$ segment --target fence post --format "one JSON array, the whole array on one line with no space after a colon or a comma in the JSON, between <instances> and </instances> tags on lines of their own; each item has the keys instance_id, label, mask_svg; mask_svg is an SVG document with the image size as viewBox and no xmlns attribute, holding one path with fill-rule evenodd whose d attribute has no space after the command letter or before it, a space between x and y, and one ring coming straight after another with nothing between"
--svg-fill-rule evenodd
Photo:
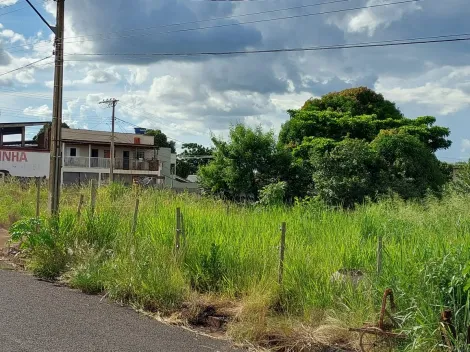
<instances>
[{"instance_id":1,"label":"fence post","mask_svg":"<svg viewBox=\"0 0 470 352\"><path fill-rule=\"evenodd\" d=\"M285 249L286 229L286 224L284 221L281 226L281 231L280 252L279 271L278 282L281 286L283 282L284 266Z\"/></svg>"},{"instance_id":2,"label":"fence post","mask_svg":"<svg viewBox=\"0 0 470 352\"><path fill-rule=\"evenodd\" d=\"M139 205L140 201L139 198L136 199L135 208L133 223L132 230L132 235L135 235L137 225L138 217Z\"/></svg>"},{"instance_id":3,"label":"fence post","mask_svg":"<svg viewBox=\"0 0 470 352\"><path fill-rule=\"evenodd\" d=\"M36 200L36 218L39 219L40 215L40 209L41 185L41 181L40 177L36 177L36 185L37 189Z\"/></svg>"},{"instance_id":4,"label":"fence post","mask_svg":"<svg viewBox=\"0 0 470 352\"><path fill-rule=\"evenodd\" d=\"M82 194L80 194L79 205L78 203L77 214L77 215L78 220L81 216L81 211L84 201L84 195Z\"/></svg>"},{"instance_id":5,"label":"fence post","mask_svg":"<svg viewBox=\"0 0 470 352\"><path fill-rule=\"evenodd\" d=\"M185 226L183 213L180 213L181 230L181 234L183 242L185 241Z\"/></svg>"},{"instance_id":6,"label":"fence post","mask_svg":"<svg viewBox=\"0 0 470 352\"><path fill-rule=\"evenodd\" d=\"M381 235L378 236L377 251L377 275L380 276L382 271L382 264L383 246L383 236Z\"/></svg>"},{"instance_id":7,"label":"fence post","mask_svg":"<svg viewBox=\"0 0 470 352\"><path fill-rule=\"evenodd\" d=\"M178 252L180 248L180 242L181 224L181 209L178 207L176 210L176 224L175 243L175 251Z\"/></svg>"},{"instance_id":8,"label":"fence post","mask_svg":"<svg viewBox=\"0 0 470 352\"><path fill-rule=\"evenodd\" d=\"M96 201L97 191L96 182L95 180L91 180L91 214L94 215L96 205Z\"/></svg>"}]
</instances>

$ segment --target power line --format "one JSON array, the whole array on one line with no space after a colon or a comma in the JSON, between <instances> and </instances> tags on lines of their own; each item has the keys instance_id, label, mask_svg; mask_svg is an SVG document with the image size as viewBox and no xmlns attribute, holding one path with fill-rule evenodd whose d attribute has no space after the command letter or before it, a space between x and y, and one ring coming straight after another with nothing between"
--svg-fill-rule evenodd
<instances>
[{"instance_id":1,"label":"power line","mask_svg":"<svg viewBox=\"0 0 470 352\"><path fill-rule=\"evenodd\" d=\"M13 4L4 5L2 4L6 4L4 2L0 2L0 9L2 9L10 7L15 6L20 3L26 1L24 0L20 0Z\"/></svg>"},{"instance_id":2,"label":"power line","mask_svg":"<svg viewBox=\"0 0 470 352\"><path fill-rule=\"evenodd\" d=\"M0 74L0 77L17 71L22 70L29 67L33 66L37 63L41 62L52 57L52 55L45 57L39 60L35 61L31 63L18 68L10 71L6 72Z\"/></svg>"},{"instance_id":3,"label":"power line","mask_svg":"<svg viewBox=\"0 0 470 352\"><path fill-rule=\"evenodd\" d=\"M199 52L177 53L147 53L143 54L139 53L93 53L69 54L66 56L113 56L117 57L121 56L126 57L170 57L193 56L221 56L245 54L273 53L294 52L320 51L359 48L379 47L400 46L422 44L439 43L452 42L469 41L470 37L461 38L440 39L430 40L395 40L388 42L385 41L381 42L359 43L353 44L344 44L328 46L321 46L301 48L266 49L262 50L235 51L217 52ZM65 60L68 61L81 61L79 60Z\"/></svg>"},{"instance_id":4,"label":"power line","mask_svg":"<svg viewBox=\"0 0 470 352\"><path fill-rule=\"evenodd\" d=\"M28 8L29 7L25 6L17 9L2 13L0 13L0 16L2 16L17 12ZM12 6L14 5L9 5ZM5 6L8 7L10 6ZM3 8L5 8L4 6Z\"/></svg>"},{"instance_id":5,"label":"power line","mask_svg":"<svg viewBox=\"0 0 470 352\"><path fill-rule=\"evenodd\" d=\"M209 19L175 23L163 25L140 28L136 28L120 31L114 31L97 34L76 36L74 37L66 37L63 39L71 39L92 37L101 36L108 34L126 33L128 32L143 31L161 28L176 26L209 22L215 21L232 19L237 18L264 14L305 8L312 7L316 7L324 5L339 3L349 2L352 0L336 0L332 1L329 1L318 3L277 9L263 11L230 16L220 17Z\"/></svg>"},{"instance_id":6,"label":"power line","mask_svg":"<svg viewBox=\"0 0 470 352\"><path fill-rule=\"evenodd\" d=\"M352 0L334 0L319 3L276 9L244 14L221 17L209 19L192 21L168 24L164 25L147 27L143 28L134 28L126 30L120 31L113 31L97 34L85 35L70 37L66 37L63 39L71 39L93 37L102 36L108 34L114 34L130 32L150 30L160 28L200 23L231 19L249 16L259 15L264 14L285 11L310 7L314 7L331 4L347 2ZM39 43L44 42L41 47L47 44L52 44L51 40L37 40L27 44L28 45L34 45ZM26 45L18 45L16 46L5 47L4 49L10 49L22 47ZM9 51L12 52L16 52L25 51L29 49L22 49L15 51Z\"/></svg>"},{"instance_id":7,"label":"power line","mask_svg":"<svg viewBox=\"0 0 470 352\"><path fill-rule=\"evenodd\" d=\"M419 2L425 0L401 0L401 1L386 3L350 8L303 14L279 17L266 19L254 20L249 21L232 23L210 26L165 31L155 33L122 35L116 36L111 36L95 39L81 39L73 41L65 41L65 43L78 43L99 41L112 39L137 37L160 34L165 34L186 32L204 30L218 28L251 24L261 23L281 20L285 20L306 17L338 13L366 9L376 8L388 6ZM94 37L92 36L81 36L81 38ZM142 30L154 29L150 27ZM66 39L73 39L73 37L63 38ZM182 24L174 24L178 26ZM160 27L154 27L155 29ZM99 36L98 34L93 36Z\"/></svg>"}]
</instances>

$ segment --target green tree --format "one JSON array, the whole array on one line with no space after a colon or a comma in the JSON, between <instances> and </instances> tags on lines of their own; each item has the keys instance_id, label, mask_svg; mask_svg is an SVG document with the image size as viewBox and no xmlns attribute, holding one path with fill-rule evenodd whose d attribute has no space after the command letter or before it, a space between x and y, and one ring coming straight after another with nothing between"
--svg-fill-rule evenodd
<instances>
[{"instance_id":1,"label":"green tree","mask_svg":"<svg viewBox=\"0 0 470 352\"><path fill-rule=\"evenodd\" d=\"M371 147L375 150L385 165L386 184L389 189L395 193L399 194L404 199L423 197L429 189L437 194L441 193L443 185L447 182L447 178L440 163L430 148L416 137L403 131L398 131L382 131L376 139L371 143Z\"/></svg>"},{"instance_id":2,"label":"green tree","mask_svg":"<svg viewBox=\"0 0 470 352\"><path fill-rule=\"evenodd\" d=\"M460 162L454 165L452 169L455 169L455 176L451 187L459 193L464 194L470 194L470 160L466 162Z\"/></svg>"},{"instance_id":3,"label":"green tree","mask_svg":"<svg viewBox=\"0 0 470 352\"><path fill-rule=\"evenodd\" d=\"M347 154L342 143L347 140L349 144L354 140L360 141L361 145L369 143L376 156L378 164L382 168L383 174L388 174L388 178L377 179L374 185L370 185L372 192L384 192L391 190L398 193L405 198L411 198L423 196L428 188L438 193L449 176L449 167L438 161L434 155L437 150L449 148L452 142L448 138L450 132L448 128L435 125L436 119L431 116L424 116L413 119L404 117L395 104L369 89L361 87L328 94L319 99L309 99L300 110L289 110L290 119L282 126L279 136L279 144L292 151L293 165L297 166L297 188L305 191L304 195L311 194L313 189L330 203L343 203L350 207L351 202L363 199L367 196L372 196L359 187L357 190L348 186L354 184L354 177L358 177L364 182L368 179L358 170L362 178L357 175L353 177L343 173L343 168L348 166L346 161L341 165L333 166L330 161ZM313 182L306 177L310 173L313 177ZM328 175L332 180L326 179L321 175ZM323 162L331 169L325 170ZM363 166L372 165L364 162ZM369 170L373 175L376 170ZM356 144L350 147L359 148Z\"/></svg>"},{"instance_id":4,"label":"green tree","mask_svg":"<svg viewBox=\"0 0 470 352\"><path fill-rule=\"evenodd\" d=\"M171 153L176 153L176 149L175 142L173 141L169 141L167 136L160 130L156 130L148 129L145 134L149 136L153 136L154 138L154 146L157 148L171 148Z\"/></svg>"},{"instance_id":5,"label":"green tree","mask_svg":"<svg viewBox=\"0 0 470 352\"><path fill-rule=\"evenodd\" d=\"M51 122L47 122L38 132L33 138L33 141L36 142L38 141L38 138L40 134L44 133L45 129L45 128L50 129L52 125L52 123ZM62 128L70 128L68 124L66 123L62 123Z\"/></svg>"},{"instance_id":6,"label":"green tree","mask_svg":"<svg viewBox=\"0 0 470 352\"><path fill-rule=\"evenodd\" d=\"M434 126L435 118L429 116L419 117L415 119L402 118L400 119L379 119L374 115L367 115L353 116L348 113L325 111L303 110L289 110L291 118L282 127L279 138L280 143L294 147L298 146L304 142L304 138L308 137L313 138L326 138L340 141L346 138L364 139L369 142L373 141L382 130L395 130L399 132L404 132L417 137L434 151L450 147L451 143L447 138L450 133L449 129L444 127Z\"/></svg>"},{"instance_id":7,"label":"green tree","mask_svg":"<svg viewBox=\"0 0 470 352\"><path fill-rule=\"evenodd\" d=\"M387 119L401 119L403 115L393 102L385 100L383 96L366 87L360 87L343 90L339 92L333 92L325 95L319 99L310 99L303 106L302 110L327 111L334 111L342 113L347 113L353 116L366 115L376 115L378 119L382 120Z\"/></svg>"},{"instance_id":8,"label":"green tree","mask_svg":"<svg viewBox=\"0 0 470 352\"><path fill-rule=\"evenodd\" d=\"M212 156L213 150L212 148L208 148L198 144L194 143L187 143L182 145L183 152L179 156L177 167L177 175L183 178L186 178L190 175L196 175L200 166L207 165L211 159L208 157Z\"/></svg>"},{"instance_id":9,"label":"green tree","mask_svg":"<svg viewBox=\"0 0 470 352\"><path fill-rule=\"evenodd\" d=\"M357 203L362 203L367 197L374 198L382 191L382 169L377 154L366 141L348 138L338 143L331 151L323 153L313 153L312 158L312 164L314 168L313 177L317 194L327 203L333 205L342 205L348 208L352 207Z\"/></svg>"},{"instance_id":10,"label":"green tree","mask_svg":"<svg viewBox=\"0 0 470 352\"><path fill-rule=\"evenodd\" d=\"M208 165L200 167L198 174L203 188L213 194L221 194L231 199L237 199L244 196L254 200L258 199L259 191L264 187L279 180L281 174L280 170L289 168L290 159L284 158L283 151L278 148L272 132L264 133L260 127L254 129L238 124L230 129L229 141L224 141L215 137L211 139L215 145L214 158Z\"/></svg>"}]
</instances>

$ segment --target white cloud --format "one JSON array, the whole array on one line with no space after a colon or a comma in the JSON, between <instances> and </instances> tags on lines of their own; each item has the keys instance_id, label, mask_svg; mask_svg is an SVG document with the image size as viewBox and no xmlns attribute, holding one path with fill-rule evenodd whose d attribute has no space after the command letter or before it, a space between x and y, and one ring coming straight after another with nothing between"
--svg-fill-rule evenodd
<instances>
[{"instance_id":1,"label":"white cloud","mask_svg":"<svg viewBox=\"0 0 470 352\"><path fill-rule=\"evenodd\" d=\"M114 68L110 68L108 69L95 69L87 70L85 78L74 80L64 80L63 84L65 88L66 87L72 87L78 85L84 85L107 84L115 84L122 80L120 73ZM53 88L55 82L51 80L44 82L45 86L49 88Z\"/></svg>"},{"instance_id":2,"label":"white cloud","mask_svg":"<svg viewBox=\"0 0 470 352\"><path fill-rule=\"evenodd\" d=\"M462 139L461 142L461 152L464 153L470 150L470 139Z\"/></svg>"},{"instance_id":3,"label":"white cloud","mask_svg":"<svg viewBox=\"0 0 470 352\"><path fill-rule=\"evenodd\" d=\"M40 117L43 119L50 118L52 115L52 111L49 107L48 105L44 104L44 105L37 107L29 107L25 109L24 109L23 113L28 116L33 116Z\"/></svg>"},{"instance_id":4,"label":"white cloud","mask_svg":"<svg viewBox=\"0 0 470 352\"><path fill-rule=\"evenodd\" d=\"M4 1L0 3L0 8L10 6L15 4L20 0L4 0Z\"/></svg>"},{"instance_id":5,"label":"white cloud","mask_svg":"<svg viewBox=\"0 0 470 352\"><path fill-rule=\"evenodd\" d=\"M13 31L9 29L5 29L1 31L0 32L0 37L7 38L12 43L20 42L24 43L26 42L25 37L21 34L16 33Z\"/></svg>"},{"instance_id":6,"label":"white cloud","mask_svg":"<svg viewBox=\"0 0 470 352\"><path fill-rule=\"evenodd\" d=\"M23 70L15 75L16 80L21 83L24 84L31 84L35 82L34 74L34 70Z\"/></svg>"},{"instance_id":7,"label":"white cloud","mask_svg":"<svg viewBox=\"0 0 470 352\"><path fill-rule=\"evenodd\" d=\"M434 106L438 107L440 114L445 115L451 114L466 108L470 105L470 95L459 89L449 88L444 87L431 83L427 83L422 86L411 88L403 88L397 87L389 89L384 88L379 82L376 86L377 90L382 93L389 99L398 103L415 103Z\"/></svg>"},{"instance_id":8,"label":"white cloud","mask_svg":"<svg viewBox=\"0 0 470 352\"><path fill-rule=\"evenodd\" d=\"M137 67L133 68L129 68L129 75L127 76L127 80L129 84L134 85L141 85L147 81L149 74L149 69L146 67Z\"/></svg>"},{"instance_id":9,"label":"white cloud","mask_svg":"<svg viewBox=\"0 0 470 352\"><path fill-rule=\"evenodd\" d=\"M391 2L387 0L368 0L365 6L371 6L371 8L361 10L342 16L331 16L328 23L334 24L343 30L352 33L360 33L367 32L369 36L373 36L376 30L381 27L386 28L394 22L401 20L406 14L420 10L421 8L418 4L414 3L410 4L403 4L380 7L375 6Z\"/></svg>"},{"instance_id":10,"label":"white cloud","mask_svg":"<svg viewBox=\"0 0 470 352\"><path fill-rule=\"evenodd\" d=\"M374 88L381 93L388 99L400 103L413 103L431 106L437 108L440 114L446 115L460 111L466 108L470 107L470 90L468 84L470 81L470 66L456 67L446 66L428 70L425 74L414 77L403 78L383 77L378 80Z\"/></svg>"}]
</instances>

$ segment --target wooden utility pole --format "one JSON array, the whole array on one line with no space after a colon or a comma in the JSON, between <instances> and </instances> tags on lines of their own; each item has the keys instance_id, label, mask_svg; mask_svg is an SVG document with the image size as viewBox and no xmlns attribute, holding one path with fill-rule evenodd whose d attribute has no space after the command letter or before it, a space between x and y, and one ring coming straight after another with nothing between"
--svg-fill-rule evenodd
<instances>
[{"instance_id":1,"label":"wooden utility pole","mask_svg":"<svg viewBox=\"0 0 470 352\"><path fill-rule=\"evenodd\" d=\"M113 98L114 99L108 99L101 102L99 103L102 104L108 104L108 106L112 107L112 134L111 138L110 159L110 168L109 183L113 183L114 179L114 170L115 148L115 108L119 100L117 100Z\"/></svg>"},{"instance_id":2,"label":"wooden utility pole","mask_svg":"<svg viewBox=\"0 0 470 352\"><path fill-rule=\"evenodd\" d=\"M61 156L61 137L62 115L63 76L63 63L64 41L64 18L65 0L55 0L57 4L56 26L51 26L29 0L25 0L40 18L50 29L55 35L55 39L54 44L55 48L54 52L55 58L54 88L53 103L53 111L51 131L50 158L49 193L49 209L52 215L57 215L59 210L62 165Z\"/></svg>"}]
</instances>

